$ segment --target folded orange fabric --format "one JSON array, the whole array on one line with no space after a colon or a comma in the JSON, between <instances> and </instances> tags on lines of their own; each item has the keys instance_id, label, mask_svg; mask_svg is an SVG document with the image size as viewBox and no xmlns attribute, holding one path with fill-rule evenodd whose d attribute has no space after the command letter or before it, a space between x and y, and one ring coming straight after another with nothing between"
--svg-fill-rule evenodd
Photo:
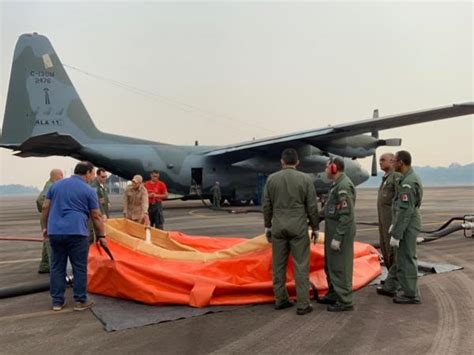
<instances>
[{"instance_id":1,"label":"folded orange fabric","mask_svg":"<svg viewBox=\"0 0 474 355\"><path fill-rule=\"evenodd\" d=\"M250 239L195 236L188 236L178 232L167 232L151 229L151 242L146 242L144 226L122 219L108 220L107 226L108 246L114 257L114 262L96 245L91 246L89 253L88 276L88 288L89 292L156 305L163 304L179 304L201 307L212 305L229 305L263 303L273 302L271 259L271 247L263 235ZM356 291L381 274L378 253L371 245L355 242L354 247L354 261L353 287ZM324 272L324 245L311 245L310 264L310 280L317 288L320 295L327 293L326 276ZM287 284L290 296L295 296L294 279L292 261L290 256L287 278Z\"/></svg>"}]
</instances>

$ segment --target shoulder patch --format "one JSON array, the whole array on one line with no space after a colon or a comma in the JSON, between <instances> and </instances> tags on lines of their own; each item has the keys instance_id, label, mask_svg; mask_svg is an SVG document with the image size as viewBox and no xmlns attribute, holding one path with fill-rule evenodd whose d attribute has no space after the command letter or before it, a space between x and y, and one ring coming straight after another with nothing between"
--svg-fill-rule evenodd
<instances>
[{"instance_id":1,"label":"shoulder patch","mask_svg":"<svg viewBox=\"0 0 474 355\"><path fill-rule=\"evenodd\" d=\"M338 194L347 194L347 191L345 190L342 190L338 191Z\"/></svg>"},{"instance_id":2,"label":"shoulder patch","mask_svg":"<svg viewBox=\"0 0 474 355\"><path fill-rule=\"evenodd\" d=\"M400 196L400 200L404 202L408 202L409 200L408 194L401 194Z\"/></svg>"},{"instance_id":3,"label":"shoulder patch","mask_svg":"<svg viewBox=\"0 0 474 355\"><path fill-rule=\"evenodd\" d=\"M346 200L343 200L341 203L341 208L347 208L348 206L348 204Z\"/></svg>"},{"instance_id":4,"label":"shoulder patch","mask_svg":"<svg viewBox=\"0 0 474 355\"><path fill-rule=\"evenodd\" d=\"M402 187L406 187L410 189L411 189L411 185L407 184L403 184Z\"/></svg>"}]
</instances>

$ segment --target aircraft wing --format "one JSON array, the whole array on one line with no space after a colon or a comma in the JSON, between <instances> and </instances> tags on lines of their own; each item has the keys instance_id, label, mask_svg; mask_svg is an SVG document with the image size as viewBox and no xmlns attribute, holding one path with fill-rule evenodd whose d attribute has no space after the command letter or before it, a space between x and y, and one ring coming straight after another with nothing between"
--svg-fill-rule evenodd
<instances>
[{"instance_id":1,"label":"aircraft wing","mask_svg":"<svg viewBox=\"0 0 474 355\"><path fill-rule=\"evenodd\" d=\"M376 131L449 118L466 115L474 114L474 102L466 102L468 103L456 104L448 106L413 112L370 119L312 130L283 135L224 146L205 152L205 156L216 156L229 155L229 157L237 158L239 156L244 157L253 151L267 151L274 148L293 146L301 144L310 144L317 147L320 142Z\"/></svg>"}]
</instances>

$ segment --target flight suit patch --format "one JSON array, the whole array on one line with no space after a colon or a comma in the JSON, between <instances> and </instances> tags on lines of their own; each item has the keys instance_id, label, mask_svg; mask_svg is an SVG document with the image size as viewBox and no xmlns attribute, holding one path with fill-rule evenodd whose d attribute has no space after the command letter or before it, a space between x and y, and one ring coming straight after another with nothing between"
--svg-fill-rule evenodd
<instances>
[{"instance_id":1,"label":"flight suit patch","mask_svg":"<svg viewBox=\"0 0 474 355\"><path fill-rule=\"evenodd\" d=\"M328 213L332 215L335 214L336 210L336 206L334 205L329 205L328 208Z\"/></svg>"},{"instance_id":2,"label":"flight suit patch","mask_svg":"<svg viewBox=\"0 0 474 355\"><path fill-rule=\"evenodd\" d=\"M409 200L408 194L401 194L400 199L400 200L404 202L408 202Z\"/></svg>"},{"instance_id":3,"label":"flight suit patch","mask_svg":"<svg viewBox=\"0 0 474 355\"><path fill-rule=\"evenodd\" d=\"M340 205L342 210L342 208L347 208L348 206L348 204L346 200L343 200Z\"/></svg>"}]
</instances>

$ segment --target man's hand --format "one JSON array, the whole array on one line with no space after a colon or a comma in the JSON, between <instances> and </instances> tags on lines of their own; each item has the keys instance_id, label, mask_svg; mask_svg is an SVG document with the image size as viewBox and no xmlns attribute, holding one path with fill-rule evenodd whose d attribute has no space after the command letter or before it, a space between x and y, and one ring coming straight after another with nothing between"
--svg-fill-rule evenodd
<instances>
[{"instance_id":1,"label":"man's hand","mask_svg":"<svg viewBox=\"0 0 474 355\"><path fill-rule=\"evenodd\" d=\"M319 230L312 230L311 235L311 240L313 244L316 244L318 242L319 238Z\"/></svg>"},{"instance_id":2,"label":"man's hand","mask_svg":"<svg viewBox=\"0 0 474 355\"><path fill-rule=\"evenodd\" d=\"M331 249L334 251L340 251L340 248L341 242L336 240L337 239L333 239L331 242Z\"/></svg>"},{"instance_id":3,"label":"man's hand","mask_svg":"<svg viewBox=\"0 0 474 355\"><path fill-rule=\"evenodd\" d=\"M273 242L272 241L272 239L271 228L265 228L265 235L268 242L269 243Z\"/></svg>"},{"instance_id":4,"label":"man's hand","mask_svg":"<svg viewBox=\"0 0 474 355\"><path fill-rule=\"evenodd\" d=\"M390 240L390 246L393 247L399 248L399 246L400 240L396 239L392 236Z\"/></svg>"},{"instance_id":5,"label":"man's hand","mask_svg":"<svg viewBox=\"0 0 474 355\"><path fill-rule=\"evenodd\" d=\"M47 241L48 239L47 229L45 227L42 231L42 235L43 241Z\"/></svg>"}]
</instances>

